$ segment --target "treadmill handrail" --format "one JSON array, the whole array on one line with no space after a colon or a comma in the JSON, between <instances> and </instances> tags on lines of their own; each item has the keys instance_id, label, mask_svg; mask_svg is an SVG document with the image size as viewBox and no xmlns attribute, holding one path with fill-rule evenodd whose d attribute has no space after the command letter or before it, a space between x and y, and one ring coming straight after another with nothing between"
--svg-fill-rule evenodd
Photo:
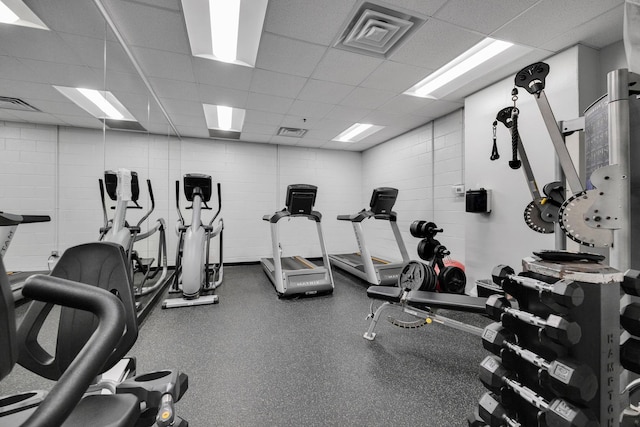
<instances>
[{"instance_id":1,"label":"treadmill handrail","mask_svg":"<svg viewBox=\"0 0 640 427\"><path fill-rule=\"evenodd\" d=\"M264 215L263 218L264 221L268 221L271 223L276 223L282 219L288 217L305 217L316 222L321 222L322 214L317 211L313 211L309 214L293 214L286 209L276 212L272 215Z\"/></svg>"},{"instance_id":2,"label":"treadmill handrail","mask_svg":"<svg viewBox=\"0 0 640 427\"><path fill-rule=\"evenodd\" d=\"M15 225L26 223L47 222L51 221L50 216L46 215L26 215L12 214L5 212L0 212L0 226L4 226Z\"/></svg>"},{"instance_id":3,"label":"treadmill handrail","mask_svg":"<svg viewBox=\"0 0 640 427\"><path fill-rule=\"evenodd\" d=\"M364 209L356 214L346 215L338 215L336 219L340 220L354 222L361 222L366 219L373 217L374 219L385 220L393 221L393 222L397 221L397 212L392 211L387 214L375 214L370 210L364 210Z\"/></svg>"}]
</instances>

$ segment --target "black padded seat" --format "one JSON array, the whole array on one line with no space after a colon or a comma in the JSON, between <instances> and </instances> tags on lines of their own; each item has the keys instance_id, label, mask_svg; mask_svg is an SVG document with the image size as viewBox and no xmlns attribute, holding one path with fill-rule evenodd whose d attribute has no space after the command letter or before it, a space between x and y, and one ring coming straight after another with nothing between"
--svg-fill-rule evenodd
<instances>
[{"instance_id":1,"label":"black padded seat","mask_svg":"<svg viewBox=\"0 0 640 427\"><path fill-rule=\"evenodd\" d=\"M386 301L395 303L399 303L404 290L396 286L370 286L367 290L367 296L371 298L378 299Z\"/></svg>"},{"instance_id":2,"label":"black padded seat","mask_svg":"<svg viewBox=\"0 0 640 427\"><path fill-rule=\"evenodd\" d=\"M408 293L406 300L408 305L420 309L438 308L475 313L486 313L486 298L475 297L464 295L413 290Z\"/></svg>"}]
</instances>

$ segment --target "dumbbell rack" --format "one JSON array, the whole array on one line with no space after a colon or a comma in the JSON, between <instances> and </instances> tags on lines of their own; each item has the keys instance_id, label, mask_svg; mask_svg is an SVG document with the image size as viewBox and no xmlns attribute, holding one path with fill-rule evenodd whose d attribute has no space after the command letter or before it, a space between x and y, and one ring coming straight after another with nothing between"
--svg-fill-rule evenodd
<instances>
[{"instance_id":1,"label":"dumbbell rack","mask_svg":"<svg viewBox=\"0 0 640 427\"><path fill-rule=\"evenodd\" d=\"M595 414L601 426L614 427L618 425L620 411L619 348L620 326L620 283L623 279L623 274L608 266L597 262L544 260L536 256L522 259L523 275L547 283L554 283L561 279L574 281L584 292L584 300L580 306L569 308L542 302L541 292L521 286L512 295L517 301L519 309L543 318L555 313L575 322L581 327L581 337L578 343L570 347L566 347L549 340L540 329L517 321L506 315L502 317L502 326L516 334L519 346L528 349L548 360L564 357L570 358L591 368L598 380L598 390L594 398L585 403L568 401ZM537 368L523 361L515 364L511 372L518 380L548 401L565 397L555 395L539 384ZM503 397L502 405L524 426L538 426L538 410L510 393Z\"/></svg>"}]
</instances>

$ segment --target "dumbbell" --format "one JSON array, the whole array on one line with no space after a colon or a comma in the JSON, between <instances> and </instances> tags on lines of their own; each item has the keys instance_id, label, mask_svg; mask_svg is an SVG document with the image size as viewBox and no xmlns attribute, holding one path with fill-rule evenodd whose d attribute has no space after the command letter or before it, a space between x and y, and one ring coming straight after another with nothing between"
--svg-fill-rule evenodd
<instances>
[{"instance_id":1,"label":"dumbbell","mask_svg":"<svg viewBox=\"0 0 640 427\"><path fill-rule=\"evenodd\" d=\"M492 393L485 393L481 398L478 405L480 418L491 427L503 426L516 427L520 427L521 424L508 416L505 409L499 401L496 395Z\"/></svg>"},{"instance_id":2,"label":"dumbbell","mask_svg":"<svg viewBox=\"0 0 640 427\"><path fill-rule=\"evenodd\" d=\"M506 314L526 323L543 329L546 336L559 344L566 346L570 346L579 342L581 337L581 328L577 323L568 321L561 317L554 314L549 315L546 320L527 312L513 308L507 299L497 294L488 297L486 304L486 311L490 318L497 321L501 321L502 316Z\"/></svg>"},{"instance_id":3,"label":"dumbbell","mask_svg":"<svg viewBox=\"0 0 640 427\"><path fill-rule=\"evenodd\" d=\"M521 286L538 291L542 300L543 294L547 294L554 302L564 307L569 308L577 307L583 303L584 299L584 290L571 280L559 280L553 284L549 284L535 279L516 275L513 269L506 265L497 265L492 271L492 278L494 283L502 287L508 292L509 282L514 282Z\"/></svg>"},{"instance_id":4,"label":"dumbbell","mask_svg":"<svg viewBox=\"0 0 640 427\"><path fill-rule=\"evenodd\" d=\"M626 293L635 296L640 296L640 271L636 270L630 269L625 274L623 282L622 281L621 286Z\"/></svg>"},{"instance_id":5,"label":"dumbbell","mask_svg":"<svg viewBox=\"0 0 640 427\"><path fill-rule=\"evenodd\" d=\"M434 236L439 232L443 232L442 228L438 229L435 223L422 220L417 220L412 223L410 227L410 232L412 236L419 238L430 238Z\"/></svg>"},{"instance_id":6,"label":"dumbbell","mask_svg":"<svg viewBox=\"0 0 640 427\"><path fill-rule=\"evenodd\" d=\"M547 424L540 423L540 425L546 425L550 427L593 427L600 426L594 415L587 410L579 407L561 398L556 398L549 402L529 388L508 377L508 372L494 356L488 356L481 362L479 376L482 383L490 390L498 393L502 387L506 386L521 398L541 411L544 415L544 422Z\"/></svg>"},{"instance_id":7,"label":"dumbbell","mask_svg":"<svg viewBox=\"0 0 640 427\"><path fill-rule=\"evenodd\" d=\"M640 373L640 341L632 338L628 338L620 347L620 363L624 369L626 369L635 373Z\"/></svg>"},{"instance_id":8,"label":"dumbbell","mask_svg":"<svg viewBox=\"0 0 640 427\"><path fill-rule=\"evenodd\" d=\"M597 378L588 365L567 359L559 358L550 362L531 351L523 348L513 343L515 336L498 323L492 323L485 328L482 335L483 347L495 355L502 356L502 351L507 350L511 352L540 369L538 373L540 383L558 395L573 400L588 402L596 395L598 387Z\"/></svg>"},{"instance_id":9,"label":"dumbbell","mask_svg":"<svg viewBox=\"0 0 640 427\"><path fill-rule=\"evenodd\" d=\"M636 336L640 336L640 303L635 302L626 306L623 311L620 318L620 323L623 328L631 334Z\"/></svg>"}]
</instances>

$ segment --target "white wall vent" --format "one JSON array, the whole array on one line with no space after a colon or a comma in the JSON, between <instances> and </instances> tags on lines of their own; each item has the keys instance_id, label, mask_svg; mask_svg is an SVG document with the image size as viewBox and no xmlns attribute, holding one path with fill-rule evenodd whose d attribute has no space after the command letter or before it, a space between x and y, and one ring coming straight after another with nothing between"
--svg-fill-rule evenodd
<instances>
[{"instance_id":1,"label":"white wall vent","mask_svg":"<svg viewBox=\"0 0 640 427\"><path fill-rule=\"evenodd\" d=\"M414 32L426 22L425 18L415 16L370 2L363 2L360 6L355 8L334 45L335 48L382 58L387 58Z\"/></svg>"},{"instance_id":2,"label":"white wall vent","mask_svg":"<svg viewBox=\"0 0 640 427\"><path fill-rule=\"evenodd\" d=\"M297 138L301 138L306 134L307 130L307 129L296 128L284 127L280 127L277 134L280 136L283 136Z\"/></svg>"},{"instance_id":3,"label":"white wall vent","mask_svg":"<svg viewBox=\"0 0 640 427\"><path fill-rule=\"evenodd\" d=\"M20 99L11 97L0 96L0 108L5 109L17 110L22 111L28 111L38 112L42 111L35 107Z\"/></svg>"}]
</instances>

